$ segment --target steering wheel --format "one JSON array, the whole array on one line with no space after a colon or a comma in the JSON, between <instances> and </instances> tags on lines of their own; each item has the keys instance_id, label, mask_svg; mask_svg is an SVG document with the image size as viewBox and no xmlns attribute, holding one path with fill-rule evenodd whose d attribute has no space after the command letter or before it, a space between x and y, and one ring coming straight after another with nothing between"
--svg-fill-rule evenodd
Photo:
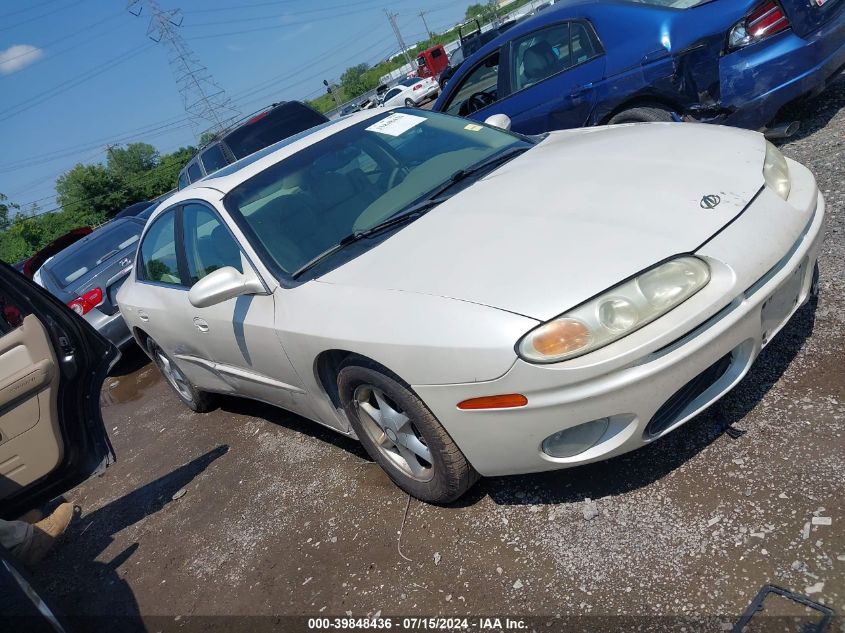
<instances>
[{"instance_id":1,"label":"steering wheel","mask_svg":"<svg viewBox=\"0 0 845 633\"><path fill-rule=\"evenodd\" d=\"M396 167L391 170L388 176L388 187L392 188L396 186L404 180L407 176L409 172L409 169L402 167Z\"/></svg>"},{"instance_id":2,"label":"steering wheel","mask_svg":"<svg viewBox=\"0 0 845 633\"><path fill-rule=\"evenodd\" d=\"M472 94L467 100L467 108L470 114L490 105L492 105L496 100L495 95L484 91L480 91Z\"/></svg>"}]
</instances>

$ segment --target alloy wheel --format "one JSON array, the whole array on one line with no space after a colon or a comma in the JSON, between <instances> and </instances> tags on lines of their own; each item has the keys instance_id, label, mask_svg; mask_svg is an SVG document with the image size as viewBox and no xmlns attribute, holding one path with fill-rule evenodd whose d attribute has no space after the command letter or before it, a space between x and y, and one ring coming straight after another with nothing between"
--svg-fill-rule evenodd
<instances>
[{"instance_id":1,"label":"alloy wheel","mask_svg":"<svg viewBox=\"0 0 845 633\"><path fill-rule=\"evenodd\" d=\"M165 356L160 351L155 352L157 362L164 376L174 389L178 392L181 397L190 402L193 402L192 390L190 384L180 370Z\"/></svg>"},{"instance_id":2,"label":"alloy wheel","mask_svg":"<svg viewBox=\"0 0 845 633\"><path fill-rule=\"evenodd\" d=\"M354 391L354 403L359 413L358 418L367 433L380 452L405 474L415 480L428 483L434 476L434 470L432 454L425 441L412 421L381 389L369 384L361 384Z\"/></svg>"}]
</instances>

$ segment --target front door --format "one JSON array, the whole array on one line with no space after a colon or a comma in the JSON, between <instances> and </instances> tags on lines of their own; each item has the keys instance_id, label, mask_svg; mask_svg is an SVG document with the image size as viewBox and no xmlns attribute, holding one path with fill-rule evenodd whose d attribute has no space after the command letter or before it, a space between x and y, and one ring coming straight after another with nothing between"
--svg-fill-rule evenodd
<instances>
[{"instance_id":1,"label":"front door","mask_svg":"<svg viewBox=\"0 0 845 633\"><path fill-rule=\"evenodd\" d=\"M299 413L309 414L310 410L301 381L287 357L274 328L274 298L268 293L242 296L203 308L188 307L195 338L204 356L211 360L218 375L231 385L235 393L274 404ZM239 247L234 237L215 210L203 203L189 202L182 207L182 229L185 261L189 287L215 270L229 266L242 273L252 265Z\"/></svg>"},{"instance_id":2,"label":"front door","mask_svg":"<svg viewBox=\"0 0 845 633\"><path fill-rule=\"evenodd\" d=\"M511 117L513 131L528 134L535 134L553 130L580 127L586 123L595 105L595 86L604 77L605 57L591 26L583 21L559 23L531 33L513 42L509 62L511 93L498 104L497 111Z\"/></svg>"}]
</instances>

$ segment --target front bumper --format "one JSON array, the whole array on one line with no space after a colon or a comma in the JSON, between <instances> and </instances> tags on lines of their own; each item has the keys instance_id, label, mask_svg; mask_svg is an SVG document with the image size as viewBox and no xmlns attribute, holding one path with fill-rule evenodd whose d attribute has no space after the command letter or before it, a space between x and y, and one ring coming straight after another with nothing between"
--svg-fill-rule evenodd
<instances>
[{"instance_id":1,"label":"front bumper","mask_svg":"<svg viewBox=\"0 0 845 633\"><path fill-rule=\"evenodd\" d=\"M120 349L123 350L134 340L122 315L118 310L112 315L106 315L95 307L82 317L87 321L103 336Z\"/></svg>"},{"instance_id":2,"label":"front bumper","mask_svg":"<svg viewBox=\"0 0 845 633\"><path fill-rule=\"evenodd\" d=\"M454 385L414 385L415 390L435 414L477 471L486 476L522 473L563 468L598 461L642 447L683 424L723 396L743 378L762 349L808 299L822 234L826 206L811 174L803 167L789 160L793 185L788 203L764 188L738 219L695 252L711 265L711 281L706 287L670 313L615 343L573 360L549 365L533 365L518 359L505 375L493 381ZM541 450L542 441L555 432L602 418L611 419L606 432L593 447L571 458L552 458ZM457 409L456 404L472 397L522 392L529 404L517 409L466 411Z\"/></svg>"},{"instance_id":3,"label":"front bumper","mask_svg":"<svg viewBox=\"0 0 845 633\"><path fill-rule=\"evenodd\" d=\"M845 63L845 9L814 33L803 38L790 31L774 36L771 40L752 45L722 57L720 63L721 106L730 112L721 123L758 130L769 123L784 105L802 96L818 93L843 70Z\"/></svg>"}]
</instances>

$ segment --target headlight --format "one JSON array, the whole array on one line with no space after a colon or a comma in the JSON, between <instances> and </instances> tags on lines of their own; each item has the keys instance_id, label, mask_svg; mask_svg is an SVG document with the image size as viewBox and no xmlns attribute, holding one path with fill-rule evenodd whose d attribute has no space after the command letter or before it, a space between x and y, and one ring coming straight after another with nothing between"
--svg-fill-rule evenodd
<instances>
[{"instance_id":1,"label":"headlight","mask_svg":"<svg viewBox=\"0 0 845 633\"><path fill-rule=\"evenodd\" d=\"M710 269L703 260L690 256L685 256L661 264L536 328L524 336L517 345L518 354L525 360L536 363L552 363L576 357L605 346L635 331L668 312L704 287L710 280Z\"/></svg>"},{"instance_id":2,"label":"headlight","mask_svg":"<svg viewBox=\"0 0 845 633\"><path fill-rule=\"evenodd\" d=\"M788 165L784 156L771 142L766 141L766 152L763 173L765 182L768 187L772 189L781 197L785 200L788 198L791 187Z\"/></svg>"}]
</instances>

